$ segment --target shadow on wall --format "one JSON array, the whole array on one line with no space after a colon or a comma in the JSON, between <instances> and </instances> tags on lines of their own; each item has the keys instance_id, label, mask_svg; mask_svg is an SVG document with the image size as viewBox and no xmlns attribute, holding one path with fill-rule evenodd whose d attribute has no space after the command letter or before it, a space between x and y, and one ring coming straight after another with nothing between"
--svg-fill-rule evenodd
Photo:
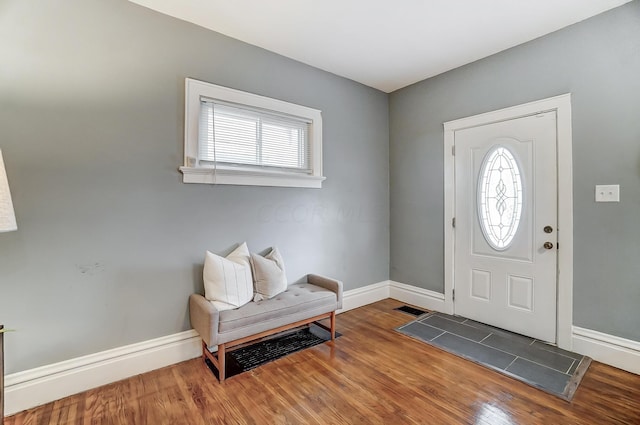
<instances>
[{"instance_id":1,"label":"shadow on wall","mask_svg":"<svg viewBox=\"0 0 640 425\"><path fill-rule=\"evenodd\" d=\"M204 263L196 263L192 265L193 275L192 284L193 282L193 292L203 294L204 292L203 272L204 268ZM204 254L203 257L204 259Z\"/></svg>"}]
</instances>

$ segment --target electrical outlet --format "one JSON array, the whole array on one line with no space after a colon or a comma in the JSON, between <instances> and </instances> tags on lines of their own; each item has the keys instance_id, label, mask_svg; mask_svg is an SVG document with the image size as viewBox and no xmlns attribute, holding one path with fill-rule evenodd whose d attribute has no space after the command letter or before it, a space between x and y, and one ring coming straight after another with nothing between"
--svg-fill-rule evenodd
<instances>
[{"instance_id":1,"label":"electrical outlet","mask_svg":"<svg viewBox=\"0 0 640 425\"><path fill-rule=\"evenodd\" d=\"M620 202L620 190L619 185L596 185L595 190L595 202Z\"/></svg>"}]
</instances>

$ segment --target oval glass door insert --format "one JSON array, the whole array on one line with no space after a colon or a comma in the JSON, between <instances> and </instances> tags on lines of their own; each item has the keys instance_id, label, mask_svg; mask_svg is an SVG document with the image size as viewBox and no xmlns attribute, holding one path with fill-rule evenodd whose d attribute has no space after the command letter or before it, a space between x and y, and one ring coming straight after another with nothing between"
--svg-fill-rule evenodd
<instances>
[{"instance_id":1,"label":"oval glass door insert","mask_svg":"<svg viewBox=\"0 0 640 425\"><path fill-rule=\"evenodd\" d=\"M519 226L523 205L523 185L519 166L512 152L506 146L498 145L491 148L486 154L481 167L478 182L477 197L478 215L481 229L488 244L494 249L500 251L507 249L513 241Z\"/></svg>"}]
</instances>

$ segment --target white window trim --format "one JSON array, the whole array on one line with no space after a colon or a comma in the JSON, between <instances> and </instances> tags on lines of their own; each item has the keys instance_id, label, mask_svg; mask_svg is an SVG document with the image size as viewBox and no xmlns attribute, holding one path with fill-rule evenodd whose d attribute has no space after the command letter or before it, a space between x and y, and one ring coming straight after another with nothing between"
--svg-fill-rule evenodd
<instances>
[{"instance_id":1,"label":"white window trim","mask_svg":"<svg viewBox=\"0 0 640 425\"><path fill-rule=\"evenodd\" d=\"M179 169L183 174L183 183L220 184L270 186L316 188L321 188L322 182L325 178L322 174L322 122L321 111L307 107L192 79L185 78L185 131L184 164ZM198 140L200 105L201 96L232 103L300 117L311 121L309 133L311 153L310 158L312 173L306 174L276 170L267 170L246 169L218 164L215 168L198 167Z\"/></svg>"}]
</instances>

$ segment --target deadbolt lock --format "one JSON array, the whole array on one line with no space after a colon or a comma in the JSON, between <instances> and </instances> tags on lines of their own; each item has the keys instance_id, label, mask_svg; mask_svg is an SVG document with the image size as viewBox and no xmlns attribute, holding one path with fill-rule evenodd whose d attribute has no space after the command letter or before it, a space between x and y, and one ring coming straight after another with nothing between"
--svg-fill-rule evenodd
<instances>
[{"instance_id":1,"label":"deadbolt lock","mask_svg":"<svg viewBox=\"0 0 640 425\"><path fill-rule=\"evenodd\" d=\"M544 230L545 233L551 233L553 232L553 228L550 226L545 226L543 230Z\"/></svg>"}]
</instances>

